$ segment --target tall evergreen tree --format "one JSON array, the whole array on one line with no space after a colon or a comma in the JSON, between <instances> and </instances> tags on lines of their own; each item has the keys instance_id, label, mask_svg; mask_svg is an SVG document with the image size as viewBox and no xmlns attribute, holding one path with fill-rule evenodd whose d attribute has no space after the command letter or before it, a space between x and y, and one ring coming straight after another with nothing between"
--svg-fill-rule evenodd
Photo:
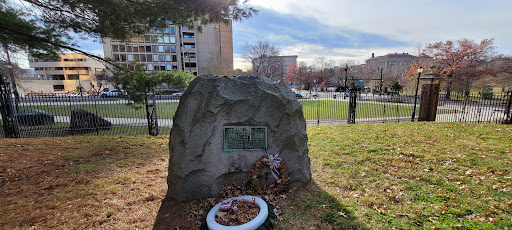
<instances>
[{"instance_id":1,"label":"tall evergreen tree","mask_svg":"<svg viewBox=\"0 0 512 230\"><path fill-rule=\"evenodd\" d=\"M177 24L189 26L201 29L202 25L224 22L228 20L242 20L251 16L257 11L239 0L0 0L0 43L3 49L7 49L11 51L26 50L37 56L55 55L59 50L64 49L83 53L77 41L86 36L98 39L109 37L121 40L127 40L133 36L144 34L152 28L163 28L170 22Z\"/></svg>"}]
</instances>

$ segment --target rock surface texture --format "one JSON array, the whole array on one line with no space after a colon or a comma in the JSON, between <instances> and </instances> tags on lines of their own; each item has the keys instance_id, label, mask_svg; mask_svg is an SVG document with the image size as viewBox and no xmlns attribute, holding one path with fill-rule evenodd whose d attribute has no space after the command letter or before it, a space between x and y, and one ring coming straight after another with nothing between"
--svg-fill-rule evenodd
<instances>
[{"instance_id":1,"label":"rock surface texture","mask_svg":"<svg viewBox=\"0 0 512 230\"><path fill-rule=\"evenodd\" d=\"M100 130L108 130L112 127L112 123L97 115L93 113L84 110L78 109L71 110L70 129L73 133L78 133L78 134L82 133L93 132Z\"/></svg>"},{"instance_id":2,"label":"rock surface texture","mask_svg":"<svg viewBox=\"0 0 512 230\"><path fill-rule=\"evenodd\" d=\"M54 115L50 113L44 111L38 110L27 110L29 111L24 111L19 113L18 116L18 120L20 124L29 126L50 125L54 124Z\"/></svg>"},{"instance_id":3,"label":"rock surface texture","mask_svg":"<svg viewBox=\"0 0 512 230\"><path fill-rule=\"evenodd\" d=\"M251 168L266 152L262 150L224 151L223 146L223 126L267 126L267 152L279 154L286 165L289 175L289 185L293 187L302 187L308 184L311 178L310 161L308 154L306 124L303 114L301 105L297 100L294 93L285 84L274 82L267 78L242 76L238 77L216 77L210 75L198 77L191 83L181 99L173 121L173 127L170 134L170 159L168 179L168 196L175 198L180 202L215 196L224 185L235 183L241 186L250 182Z\"/></svg>"}]
</instances>

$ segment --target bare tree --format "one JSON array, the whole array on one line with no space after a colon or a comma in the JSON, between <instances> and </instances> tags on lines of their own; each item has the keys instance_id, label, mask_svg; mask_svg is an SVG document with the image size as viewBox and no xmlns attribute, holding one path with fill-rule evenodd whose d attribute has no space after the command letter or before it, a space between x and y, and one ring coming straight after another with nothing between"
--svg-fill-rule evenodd
<instances>
[{"instance_id":1,"label":"bare tree","mask_svg":"<svg viewBox=\"0 0 512 230\"><path fill-rule=\"evenodd\" d=\"M329 84L332 79L333 74L330 70L333 68L334 64L335 63L331 60L327 59L323 56L318 56L320 57L315 57L314 62L314 79L315 87L325 88Z\"/></svg>"},{"instance_id":2,"label":"bare tree","mask_svg":"<svg viewBox=\"0 0 512 230\"><path fill-rule=\"evenodd\" d=\"M276 46L270 44L266 41L259 41L255 44L251 44L247 43L243 46L242 51L242 55L248 62L252 63L252 74L259 76L264 76L276 80L282 80L282 76L280 75L283 71L283 64L279 56L280 52L279 48L275 47Z\"/></svg>"},{"instance_id":3,"label":"bare tree","mask_svg":"<svg viewBox=\"0 0 512 230\"><path fill-rule=\"evenodd\" d=\"M423 51L424 47L423 43L419 42L413 47L413 52L411 53L415 56L420 56Z\"/></svg>"}]
</instances>

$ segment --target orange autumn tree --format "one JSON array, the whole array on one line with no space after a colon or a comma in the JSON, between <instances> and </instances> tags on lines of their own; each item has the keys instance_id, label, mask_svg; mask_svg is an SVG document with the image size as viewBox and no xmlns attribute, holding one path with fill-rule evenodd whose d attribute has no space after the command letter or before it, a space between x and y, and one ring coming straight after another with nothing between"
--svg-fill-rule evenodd
<instances>
[{"instance_id":1,"label":"orange autumn tree","mask_svg":"<svg viewBox=\"0 0 512 230\"><path fill-rule=\"evenodd\" d=\"M285 83L297 83L299 79L297 68L297 66L295 63L291 63L288 67L285 74L284 79Z\"/></svg>"},{"instance_id":2,"label":"orange autumn tree","mask_svg":"<svg viewBox=\"0 0 512 230\"><path fill-rule=\"evenodd\" d=\"M430 63L418 63L415 65L421 65L425 68L431 66L428 64L432 64L436 66L440 69L440 73L444 75L447 81L446 94L446 98L449 99L452 90L452 86L456 86L467 94L469 94L472 85L475 80L484 75L496 76L495 71L487 64L496 56L493 45L494 39L483 39L480 43L476 43L472 40L464 38L453 42L454 41L439 42L432 44L428 44L420 55L420 56L424 57L428 56L433 58ZM416 71L417 66L412 66L408 74L408 76Z\"/></svg>"}]
</instances>

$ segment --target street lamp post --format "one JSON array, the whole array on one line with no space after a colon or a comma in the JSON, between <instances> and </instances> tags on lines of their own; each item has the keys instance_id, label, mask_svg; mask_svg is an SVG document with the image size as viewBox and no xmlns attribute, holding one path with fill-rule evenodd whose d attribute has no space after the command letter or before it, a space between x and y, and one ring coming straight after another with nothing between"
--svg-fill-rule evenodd
<instances>
[{"instance_id":1,"label":"street lamp post","mask_svg":"<svg viewBox=\"0 0 512 230\"><path fill-rule=\"evenodd\" d=\"M415 95L414 106L412 115L411 120L413 122L415 117L416 109L417 99L419 84L420 79L421 75L421 74L423 71L423 67L420 67L417 69L418 75L416 88Z\"/></svg>"},{"instance_id":2,"label":"street lamp post","mask_svg":"<svg viewBox=\"0 0 512 230\"><path fill-rule=\"evenodd\" d=\"M382 93L383 77L383 67L381 67L380 70L380 77L379 92L379 97Z\"/></svg>"},{"instance_id":3,"label":"street lamp post","mask_svg":"<svg viewBox=\"0 0 512 230\"><path fill-rule=\"evenodd\" d=\"M348 74L347 76L348 69L348 65L346 65L345 72L346 74L345 75L344 90L345 92L347 90L347 86Z\"/></svg>"}]
</instances>

